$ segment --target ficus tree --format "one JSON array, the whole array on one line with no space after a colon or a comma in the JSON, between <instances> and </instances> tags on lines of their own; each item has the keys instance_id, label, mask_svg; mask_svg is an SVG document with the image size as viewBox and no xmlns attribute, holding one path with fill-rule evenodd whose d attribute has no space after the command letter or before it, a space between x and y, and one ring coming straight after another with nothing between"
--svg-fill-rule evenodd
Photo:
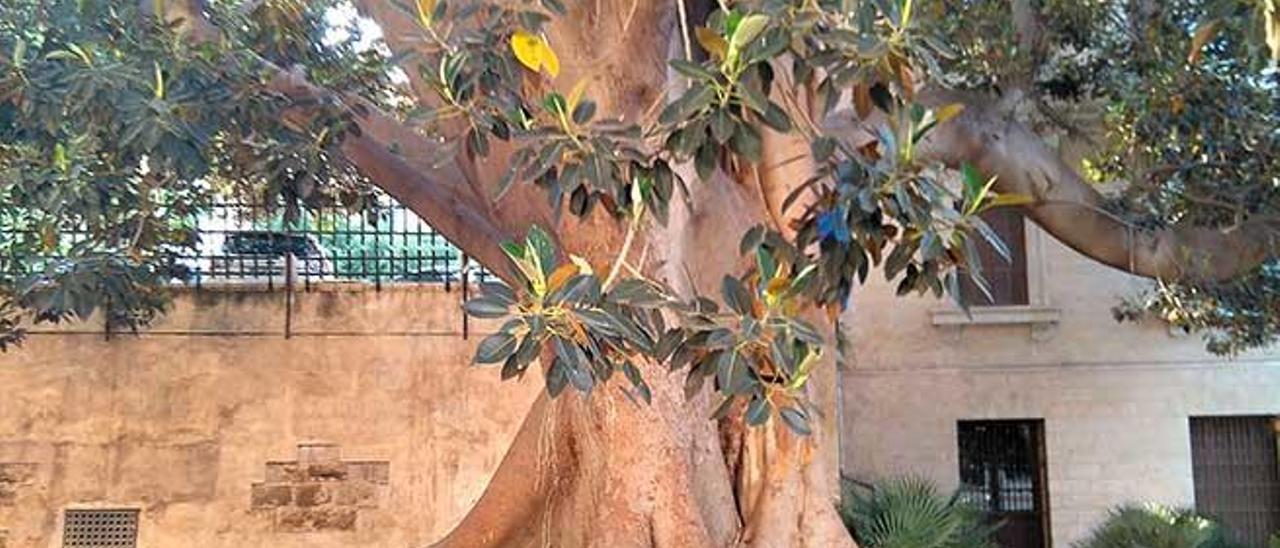
<instances>
[{"instance_id":1,"label":"ficus tree","mask_svg":"<svg viewBox=\"0 0 1280 548\"><path fill-rule=\"evenodd\" d=\"M873 271L897 283L899 292L959 296L963 277L983 288L979 247L1006 248L982 218L992 208L1016 208L1062 242L1103 264L1159 280L1152 291L1116 306L1121 320L1155 314L1176 325L1208 332L1210 349L1228 353L1271 343L1280 317L1280 278L1273 241L1280 186L1280 7L1275 0L716 0L366 0L349 5L340 0L4 0L0 29L0 262L0 321L5 343L19 342L28 322L72 320L101 311L116 326L140 328L162 311L176 259L196 238L189 221L220 194L251 195L291 213L336 202L357 210L374 195L387 194L407 205L501 279L465 305L469 314L499 321L497 331L480 342L475 362L496 365L503 378L539 375L546 384L483 497L440 546L852 546L836 512L831 388L838 337L835 324L851 294ZM1083 162L1064 160L1063 142L1088 144Z\"/></svg>"}]
</instances>

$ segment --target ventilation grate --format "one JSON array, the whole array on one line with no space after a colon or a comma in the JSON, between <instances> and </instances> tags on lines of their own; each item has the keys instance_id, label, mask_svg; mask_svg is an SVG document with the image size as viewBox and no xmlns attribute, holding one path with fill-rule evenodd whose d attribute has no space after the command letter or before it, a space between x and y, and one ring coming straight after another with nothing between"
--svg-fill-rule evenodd
<instances>
[{"instance_id":1,"label":"ventilation grate","mask_svg":"<svg viewBox=\"0 0 1280 548\"><path fill-rule=\"evenodd\" d=\"M108 510L66 510L65 521L63 548L136 548L139 511L132 509L112 509Z\"/></svg>"}]
</instances>

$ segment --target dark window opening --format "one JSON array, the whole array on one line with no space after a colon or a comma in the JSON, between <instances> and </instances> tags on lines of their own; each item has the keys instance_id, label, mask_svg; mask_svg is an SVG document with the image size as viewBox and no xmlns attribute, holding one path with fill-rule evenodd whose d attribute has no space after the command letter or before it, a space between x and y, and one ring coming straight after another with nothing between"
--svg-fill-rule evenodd
<instances>
[{"instance_id":1,"label":"dark window opening","mask_svg":"<svg viewBox=\"0 0 1280 548\"><path fill-rule=\"evenodd\" d=\"M1190 422L1194 487L1197 512L1215 520L1238 542L1251 546L1266 546L1270 535L1280 531L1280 448L1277 438L1280 419L1258 416L1238 417L1191 417Z\"/></svg>"},{"instance_id":2,"label":"dark window opening","mask_svg":"<svg viewBox=\"0 0 1280 548\"><path fill-rule=\"evenodd\" d=\"M139 510L134 509L94 509L90 510L66 510L63 540L63 548L136 548Z\"/></svg>"},{"instance_id":3,"label":"dark window opening","mask_svg":"<svg viewBox=\"0 0 1280 548\"><path fill-rule=\"evenodd\" d=\"M1008 261L978 233L973 235L978 252L981 274L991 294L990 300L967 272L960 272L960 290L962 301L971 306L1001 306L1029 304L1026 249L1024 232L1025 222L1024 214L1021 208L1003 207L988 211L980 216L990 226L1009 250L1010 257Z\"/></svg>"},{"instance_id":4,"label":"dark window opening","mask_svg":"<svg viewBox=\"0 0 1280 548\"><path fill-rule=\"evenodd\" d=\"M958 428L959 464L962 497L986 512L993 523L1000 524L995 537L1002 548L1043 548L1048 545L1048 519L1042 420L997 420L993 421L959 421Z\"/></svg>"}]
</instances>

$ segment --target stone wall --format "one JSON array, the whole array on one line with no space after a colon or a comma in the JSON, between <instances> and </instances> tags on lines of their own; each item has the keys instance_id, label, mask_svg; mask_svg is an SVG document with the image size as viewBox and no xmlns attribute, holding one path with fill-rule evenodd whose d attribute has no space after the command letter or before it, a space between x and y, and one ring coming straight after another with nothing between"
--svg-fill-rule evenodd
<instances>
[{"instance_id":1,"label":"stone wall","mask_svg":"<svg viewBox=\"0 0 1280 548\"><path fill-rule=\"evenodd\" d=\"M1119 298L1139 291L1147 283L1090 261L1029 225L1028 242L1033 305L965 320L950 303L931 299L895 297L891 286L877 280L859 292L846 319L853 350L843 375L843 471L862 480L901 474L925 475L952 489L959 482L956 421L975 419L1044 419L1050 517L1054 546L1069 546L1103 518L1108 508L1124 502L1149 501L1187 506L1194 504L1188 417L1200 415L1280 415L1280 362L1275 355L1256 353L1229 360L1207 355L1199 338L1176 334L1160 323L1116 324L1109 311Z\"/></svg>"},{"instance_id":2,"label":"stone wall","mask_svg":"<svg viewBox=\"0 0 1280 548\"><path fill-rule=\"evenodd\" d=\"M207 290L177 296L173 311L155 328L141 335L113 335L108 342L94 321L34 334L23 347L0 356L0 545L9 548L61 547L62 515L66 508L139 508L139 547L154 548L186 546L244 548L421 546L444 534L478 498L542 382L537 377L500 385L496 370L468 367L473 347L491 326L471 324L469 340L462 340L459 295L428 287L385 288L380 292L341 285L296 295L290 322L291 338L284 338L285 300L283 293Z\"/></svg>"}]
</instances>

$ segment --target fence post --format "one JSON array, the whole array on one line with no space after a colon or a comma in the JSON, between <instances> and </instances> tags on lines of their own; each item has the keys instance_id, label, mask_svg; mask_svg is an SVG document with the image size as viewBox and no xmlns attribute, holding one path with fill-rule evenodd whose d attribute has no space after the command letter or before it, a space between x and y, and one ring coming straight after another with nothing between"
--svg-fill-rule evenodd
<instances>
[{"instance_id":1,"label":"fence post","mask_svg":"<svg viewBox=\"0 0 1280 548\"><path fill-rule=\"evenodd\" d=\"M294 284L296 276L296 262L294 254L290 252L285 254L285 303L286 307L285 314L285 318L284 335L285 339L290 339L292 334L292 313L294 293Z\"/></svg>"}]
</instances>

